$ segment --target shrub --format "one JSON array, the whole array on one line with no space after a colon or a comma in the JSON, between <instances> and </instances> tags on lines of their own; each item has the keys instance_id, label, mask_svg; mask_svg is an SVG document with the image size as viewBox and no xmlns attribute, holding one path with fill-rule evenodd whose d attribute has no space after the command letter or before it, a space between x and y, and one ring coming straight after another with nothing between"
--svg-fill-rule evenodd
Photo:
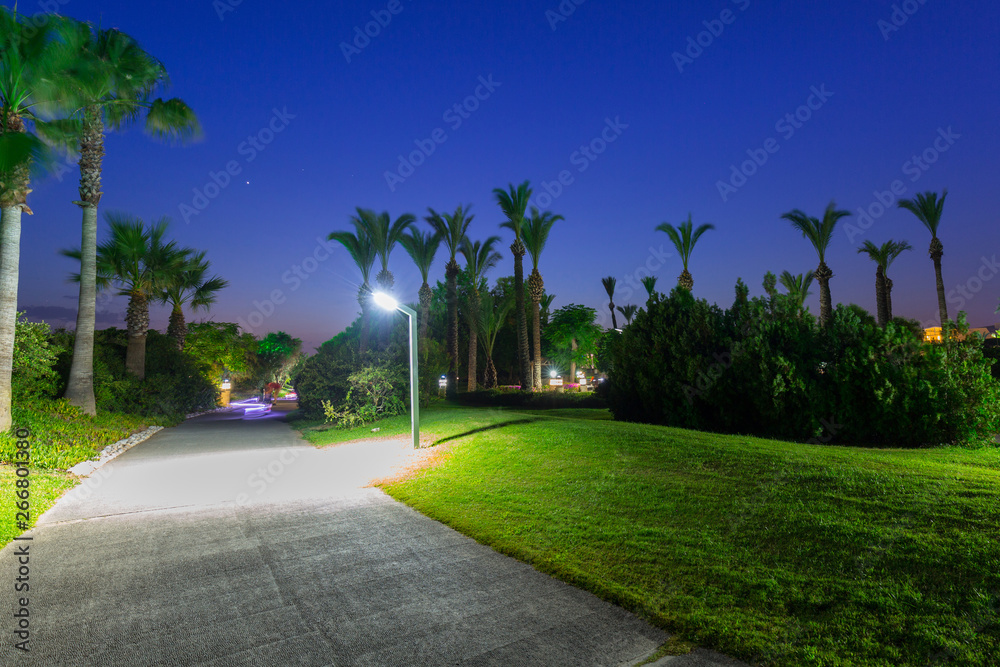
<instances>
[{"instance_id":1,"label":"shrub","mask_svg":"<svg viewBox=\"0 0 1000 667\"><path fill-rule=\"evenodd\" d=\"M559 393L550 391L540 392L529 392L494 389L459 394L454 401L460 404L474 406L499 407L507 407L525 409L591 408L602 409L607 407L606 400L595 393Z\"/></svg>"},{"instance_id":2,"label":"shrub","mask_svg":"<svg viewBox=\"0 0 1000 667\"><path fill-rule=\"evenodd\" d=\"M826 329L817 327L812 317L781 297L740 299L726 312L681 290L676 290L668 297L655 299L617 339L608 339L604 352L610 381L602 390L616 419L664 424L704 430L823 442L909 446L949 443L966 444L989 442L1000 427L1000 386L990 375L979 337L950 337L942 344L923 343L907 320L893 320L883 330L866 311L856 306L837 306ZM956 326L959 333L967 328L963 319Z\"/></svg>"},{"instance_id":3,"label":"shrub","mask_svg":"<svg viewBox=\"0 0 1000 667\"><path fill-rule=\"evenodd\" d=\"M60 389L60 376L54 369L57 359L63 348L50 342L50 326L45 323L34 323L23 320L23 313L19 313L16 322L12 374L12 392L15 400L21 399L56 396Z\"/></svg>"},{"instance_id":4,"label":"shrub","mask_svg":"<svg viewBox=\"0 0 1000 667\"><path fill-rule=\"evenodd\" d=\"M218 402L218 388L208 378L208 368L178 349L173 339L154 330L149 331L146 344L146 375L141 381L125 369L127 332L116 328L95 331L94 364L94 393L98 412L126 413L141 416L161 416L178 418L194 412L214 408ZM66 341L57 366L65 381L70 368L73 332L61 332L59 341Z\"/></svg>"},{"instance_id":5,"label":"shrub","mask_svg":"<svg viewBox=\"0 0 1000 667\"><path fill-rule=\"evenodd\" d=\"M349 390L343 403L338 407L325 400L322 403L327 422L334 422L344 428L350 428L391 416L402 414L407 408L401 395L406 390L406 381L399 371L399 367L384 366L380 367L366 367L348 377Z\"/></svg>"}]
</instances>

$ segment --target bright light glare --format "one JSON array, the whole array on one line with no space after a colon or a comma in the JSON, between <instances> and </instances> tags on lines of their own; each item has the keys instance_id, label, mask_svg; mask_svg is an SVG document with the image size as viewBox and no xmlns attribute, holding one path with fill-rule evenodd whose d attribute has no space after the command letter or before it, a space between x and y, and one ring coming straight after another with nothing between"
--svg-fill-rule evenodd
<instances>
[{"instance_id":1,"label":"bright light glare","mask_svg":"<svg viewBox=\"0 0 1000 667\"><path fill-rule=\"evenodd\" d=\"M377 305L387 310L394 310L398 308L398 302L391 296L382 292L375 292L373 295L373 299Z\"/></svg>"},{"instance_id":2,"label":"bright light glare","mask_svg":"<svg viewBox=\"0 0 1000 667\"><path fill-rule=\"evenodd\" d=\"M557 376L557 371L553 369L553 370L550 371L550 377L552 378L556 378Z\"/></svg>"}]
</instances>

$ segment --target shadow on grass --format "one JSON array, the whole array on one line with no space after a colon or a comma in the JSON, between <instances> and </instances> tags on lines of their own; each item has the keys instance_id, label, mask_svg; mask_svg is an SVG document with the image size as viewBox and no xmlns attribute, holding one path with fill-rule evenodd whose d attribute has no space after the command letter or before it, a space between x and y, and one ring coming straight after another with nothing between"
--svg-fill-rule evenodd
<instances>
[{"instance_id":1,"label":"shadow on grass","mask_svg":"<svg viewBox=\"0 0 1000 667\"><path fill-rule=\"evenodd\" d=\"M511 420L474 429L446 437L435 441L433 445L438 445L470 435L501 428L509 426L527 424L533 423L540 420L531 418Z\"/></svg>"}]
</instances>

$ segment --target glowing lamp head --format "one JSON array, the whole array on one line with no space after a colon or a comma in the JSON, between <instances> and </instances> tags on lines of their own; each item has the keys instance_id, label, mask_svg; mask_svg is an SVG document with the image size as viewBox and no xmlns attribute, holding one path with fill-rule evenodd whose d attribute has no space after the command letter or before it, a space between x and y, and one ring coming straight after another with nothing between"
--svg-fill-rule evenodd
<instances>
[{"instance_id":1,"label":"glowing lamp head","mask_svg":"<svg viewBox=\"0 0 1000 667\"><path fill-rule=\"evenodd\" d=\"M550 377L552 378L556 378L557 376L557 371L555 370L550 370Z\"/></svg>"},{"instance_id":2,"label":"glowing lamp head","mask_svg":"<svg viewBox=\"0 0 1000 667\"><path fill-rule=\"evenodd\" d=\"M394 310L398 308L398 302L391 296L383 292L375 292L373 295L373 299L377 305L387 310Z\"/></svg>"}]
</instances>

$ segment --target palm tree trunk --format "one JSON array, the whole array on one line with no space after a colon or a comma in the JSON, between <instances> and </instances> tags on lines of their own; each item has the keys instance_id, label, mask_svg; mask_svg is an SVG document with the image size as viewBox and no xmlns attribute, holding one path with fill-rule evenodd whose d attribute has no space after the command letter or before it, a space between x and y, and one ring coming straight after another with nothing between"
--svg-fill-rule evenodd
<instances>
[{"instance_id":1,"label":"palm tree trunk","mask_svg":"<svg viewBox=\"0 0 1000 667\"><path fill-rule=\"evenodd\" d=\"M886 304L885 279L883 267L879 266L876 272L876 287L877 315L879 326L884 328L888 320Z\"/></svg>"},{"instance_id":2,"label":"palm tree trunk","mask_svg":"<svg viewBox=\"0 0 1000 667\"><path fill-rule=\"evenodd\" d=\"M891 297L891 292L893 284L892 280L886 276L884 277L885 289L885 300L886 306L887 322L893 320Z\"/></svg>"},{"instance_id":3,"label":"palm tree trunk","mask_svg":"<svg viewBox=\"0 0 1000 667\"><path fill-rule=\"evenodd\" d=\"M497 387L497 372L493 361L491 352L486 353L486 368L484 374L484 387L487 389L491 389Z\"/></svg>"},{"instance_id":4,"label":"palm tree trunk","mask_svg":"<svg viewBox=\"0 0 1000 667\"><path fill-rule=\"evenodd\" d=\"M363 356L368 348L369 338L368 296L369 292L367 285L362 285L359 289L357 298L361 311L361 329L359 337L359 358Z\"/></svg>"},{"instance_id":5,"label":"palm tree trunk","mask_svg":"<svg viewBox=\"0 0 1000 667\"><path fill-rule=\"evenodd\" d=\"M453 256L446 266L446 277L448 309L449 317L447 339L447 352L449 360L449 367L447 378L446 398L454 399L457 393L458 341L458 318L457 279L460 269Z\"/></svg>"},{"instance_id":6,"label":"palm tree trunk","mask_svg":"<svg viewBox=\"0 0 1000 667\"><path fill-rule=\"evenodd\" d=\"M609 304L609 308L611 312L611 317L612 321L613 329L618 329L615 310L615 305L612 300Z\"/></svg>"},{"instance_id":7,"label":"palm tree trunk","mask_svg":"<svg viewBox=\"0 0 1000 667\"><path fill-rule=\"evenodd\" d=\"M477 391L477 363L478 347L477 334L479 325L478 320L479 316L478 307L480 296L477 290L472 290L469 300L469 327L468 360L468 370L467 391L472 392Z\"/></svg>"},{"instance_id":8,"label":"palm tree trunk","mask_svg":"<svg viewBox=\"0 0 1000 667\"><path fill-rule=\"evenodd\" d=\"M540 331L541 330L540 313L540 305L538 301L532 301L533 328L533 389L537 390L541 390L542 386L542 365Z\"/></svg>"},{"instance_id":9,"label":"palm tree trunk","mask_svg":"<svg viewBox=\"0 0 1000 667\"><path fill-rule=\"evenodd\" d=\"M93 386L93 351L96 320L96 257L97 213L102 194L101 185L104 150L104 128L100 111L92 106L85 109L83 133L80 140L80 180L79 189L80 201L74 202L82 208L81 265L79 298L72 360L65 395L68 401L90 415L97 414Z\"/></svg>"},{"instance_id":10,"label":"palm tree trunk","mask_svg":"<svg viewBox=\"0 0 1000 667\"><path fill-rule=\"evenodd\" d=\"M177 344L179 350L183 350L187 329L182 309L179 305L174 305L170 314L167 332L167 335L173 338Z\"/></svg>"},{"instance_id":11,"label":"palm tree trunk","mask_svg":"<svg viewBox=\"0 0 1000 667\"><path fill-rule=\"evenodd\" d=\"M7 432L12 424L12 367L17 314L17 298L19 271L19 250L22 206L18 203L9 206L5 203L0 213L0 432Z\"/></svg>"},{"instance_id":12,"label":"palm tree trunk","mask_svg":"<svg viewBox=\"0 0 1000 667\"><path fill-rule=\"evenodd\" d=\"M576 366L575 355L572 355L572 352L575 352L577 348L577 343L574 337L571 341L571 356L569 372L569 378L568 382L573 383L577 382L576 377Z\"/></svg>"},{"instance_id":13,"label":"palm tree trunk","mask_svg":"<svg viewBox=\"0 0 1000 667\"><path fill-rule=\"evenodd\" d=\"M96 415L96 407L93 384L93 354L96 323L96 258L97 212L96 206L84 206L81 252L81 272L78 310L72 360L65 395L70 404L78 407L87 414Z\"/></svg>"},{"instance_id":14,"label":"palm tree trunk","mask_svg":"<svg viewBox=\"0 0 1000 667\"><path fill-rule=\"evenodd\" d=\"M523 258L526 252L524 245L519 238L509 247L514 256L515 264L514 278L515 282L515 308L517 312L518 342L518 352L520 371L520 385L523 390L530 390L532 383L532 373L529 349L524 294Z\"/></svg>"},{"instance_id":15,"label":"palm tree trunk","mask_svg":"<svg viewBox=\"0 0 1000 667\"><path fill-rule=\"evenodd\" d=\"M819 323L821 327L826 327L832 316L832 300L829 283L834 274L824 262L820 262L815 275L820 287L820 312Z\"/></svg>"},{"instance_id":16,"label":"palm tree trunk","mask_svg":"<svg viewBox=\"0 0 1000 667\"><path fill-rule=\"evenodd\" d=\"M943 253L943 245L935 235L932 239L929 252L934 264L939 309L940 323L943 326L948 319L945 291L942 273L941 260Z\"/></svg>"},{"instance_id":17,"label":"palm tree trunk","mask_svg":"<svg viewBox=\"0 0 1000 667\"><path fill-rule=\"evenodd\" d=\"M421 309L420 316L419 333L418 340L426 358L426 342L429 323L429 310L432 299L433 293L427 282L424 282L419 291L419 297Z\"/></svg>"},{"instance_id":18,"label":"palm tree trunk","mask_svg":"<svg viewBox=\"0 0 1000 667\"><path fill-rule=\"evenodd\" d=\"M145 371L145 355L146 339L149 323L148 300L145 294L137 292L131 295L126 316L128 339L126 355L126 369L140 380L144 379Z\"/></svg>"}]
</instances>

